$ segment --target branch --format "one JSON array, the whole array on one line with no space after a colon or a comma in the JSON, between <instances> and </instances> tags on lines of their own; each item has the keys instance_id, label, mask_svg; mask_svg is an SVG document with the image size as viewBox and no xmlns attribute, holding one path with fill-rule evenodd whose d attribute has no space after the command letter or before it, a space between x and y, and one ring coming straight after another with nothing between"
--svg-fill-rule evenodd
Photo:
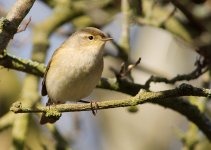
<instances>
[{"instance_id":1,"label":"branch","mask_svg":"<svg viewBox=\"0 0 211 150\"><path fill-rule=\"evenodd\" d=\"M165 24L173 17L177 10L177 9L175 6L171 12L170 12L168 16L165 17L167 18L165 18L160 22L158 26L163 27L164 27Z\"/></svg>"},{"instance_id":2,"label":"branch","mask_svg":"<svg viewBox=\"0 0 211 150\"><path fill-rule=\"evenodd\" d=\"M53 136L56 140L56 146L55 146L57 150L71 150L70 146L69 145L70 142L68 141L66 141L57 128L55 124L48 124L46 125L48 129L52 134Z\"/></svg>"},{"instance_id":3,"label":"branch","mask_svg":"<svg viewBox=\"0 0 211 150\"><path fill-rule=\"evenodd\" d=\"M11 69L12 69L24 72L35 75L39 77L43 77L46 67L43 63L38 63L38 62L26 59L19 58L11 55L9 54L4 53L3 55L0 55L0 65L6 68ZM125 80L118 80L118 81L114 78L102 78L97 86L99 88L113 90L133 95L137 94L140 89L145 87L144 85L134 84L136 83L131 83Z\"/></svg>"},{"instance_id":4,"label":"branch","mask_svg":"<svg viewBox=\"0 0 211 150\"><path fill-rule=\"evenodd\" d=\"M0 132L3 131L8 128L11 127L14 120L15 116L13 113L9 112L8 113L1 117L0 120Z\"/></svg>"},{"instance_id":5,"label":"branch","mask_svg":"<svg viewBox=\"0 0 211 150\"><path fill-rule=\"evenodd\" d=\"M125 80L117 80L114 78L102 78L97 86L99 88L107 89L122 92L128 94L133 95L137 94L140 89L149 89L150 83L153 82L162 82L170 84L173 84L179 81L183 81L185 80L187 81L192 80L197 78L207 71L208 69L207 64L205 63L199 63L198 61L196 69L191 72L192 73L182 75L178 75L175 77L171 79L169 79L161 77L156 77L152 76L146 81L145 85L135 84L136 83L131 83ZM4 55L0 55L0 65L1 65L7 68L17 70L36 75L37 76L42 77L46 68L44 64L29 60L20 58L7 54L2 54Z\"/></svg>"},{"instance_id":6,"label":"branch","mask_svg":"<svg viewBox=\"0 0 211 150\"><path fill-rule=\"evenodd\" d=\"M162 99L157 99L150 101L150 99L143 100L143 102L141 103L149 102L158 104L165 107L170 108L180 113L185 116L191 121L195 123L205 134L209 134L210 133L205 131L211 128L206 127L210 125L209 120L204 117L199 117L202 115L193 105L189 104L187 104L187 102L171 100L166 100L166 96ZM136 95L139 91L141 89L145 88L145 86L143 85L132 83L125 80L118 80L114 78L101 78L101 80L98 85L97 87L121 92L132 95ZM37 74L35 71L31 72L26 70L26 69L21 70L21 71L28 72L34 74L38 76L42 76L44 72L45 69L41 67L43 69L38 69L41 68L37 66L41 65L44 66L44 65L33 61L25 60L22 61L22 59L17 58L17 60L21 60L21 61L17 61L17 65L13 65L14 69L18 69L19 64L21 64L24 66L26 65L25 62L30 62L29 66L33 68L29 70L39 70L40 73ZM114 102L113 107L123 107L130 106L131 102L127 105L121 106L123 105L115 104ZM81 108L82 103L77 105L75 105L71 108L74 108L79 105L80 107L78 108ZM91 110L89 104L86 104L86 108L88 106L87 110ZM43 106L42 110L46 108L44 107ZM168 94L168 90L166 93ZM179 96L183 96L185 95L181 95ZM195 110L195 111L192 110L196 109ZM152 92L151 95L153 94ZM29 110L31 109L26 109Z\"/></svg>"},{"instance_id":7,"label":"branch","mask_svg":"<svg viewBox=\"0 0 211 150\"><path fill-rule=\"evenodd\" d=\"M162 82L170 84L173 84L179 81L183 81L185 80L187 81L192 80L197 78L207 71L208 69L207 64L203 62L201 64L198 60L196 69L191 72L192 73L182 75L178 75L175 77L171 79L169 79L161 77L155 77L153 76L148 79L144 85L137 84L129 82L125 80L118 80L114 78L102 78L97 86L99 88L113 90L121 92L128 94L133 95L137 94L140 89L149 89L150 83L153 82ZM0 65L10 69L13 69L17 70L36 75L37 76L42 77L46 68L44 64L29 60L25 59L23 59L7 54L2 54L4 55L0 55Z\"/></svg>"},{"instance_id":8,"label":"branch","mask_svg":"<svg viewBox=\"0 0 211 150\"><path fill-rule=\"evenodd\" d=\"M33 74L37 76L38 76L42 77L46 67L44 64L36 62L37 61L31 61L33 60L19 58L15 56L5 53L1 55L0 56L0 65L6 68L11 69L12 69L28 73Z\"/></svg>"},{"instance_id":9,"label":"branch","mask_svg":"<svg viewBox=\"0 0 211 150\"><path fill-rule=\"evenodd\" d=\"M176 7L184 14L194 27L202 32L207 31L206 27L202 24L200 20L193 15L188 9L188 8L185 7L180 1L176 0L170 0L172 4Z\"/></svg>"},{"instance_id":10,"label":"branch","mask_svg":"<svg viewBox=\"0 0 211 150\"><path fill-rule=\"evenodd\" d=\"M143 90L142 90L135 96L128 99L120 100L114 100L98 102L97 104L97 108L95 109L105 109L123 107L134 106L148 102L161 104L166 107L169 107L181 113L196 124L203 131L207 137L211 140L211 132L210 128L211 126L211 122L204 116L202 117L203 114L201 113L200 112L197 108L185 101L175 101L174 99L175 97L188 96L211 97L211 89L206 89L194 87L190 85L186 84L181 84L179 87L171 90L162 91L158 92L147 92ZM15 113L39 113L43 112L57 114L61 112L87 111L91 110L93 109L91 105L89 104L64 104L52 105L49 110L49 107L43 107L31 108L25 107L19 102L15 102L10 109L12 111ZM171 99L169 98L173 98L173 100ZM196 118L200 118L199 120Z\"/></svg>"},{"instance_id":11,"label":"branch","mask_svg":"<svg viewBox=\"0 0 211 150\"><path fill-rule=\"evenodd\" d=\"M187 117L187 119L193 122L207 137L211 142L211 120L210 122L209 117L201 112L200 111L197 106L193 105L187 101L182 99L176 99L172 98L174 99L170 99L156 100L151 102L154 103L155 103L171 109L174 110Z\"/></svg>"},{"instance_id":12,"label":"branch","mask_svg":"<svg viewBox=\"0 0 211 150\"><path fill-rule=\"evenodd\" d=\"M116 100L108 101L98 102L98 109L105 109L121 107L125 107L137 105L156 100L185 96L190 96L207 97L211 97L211 89L207 89L194 87L191 85L183 83L177 88L171 90L167 90L158 92L147 92L143 90L142 90L135 96L128 99L120 100ZM52 105L51 108L56 110L59 112L64 112L83 111L87 111L92 109L90 104L60 104L56 105ZM16 113L35 113L46 112L50 109L49 108L48 106L44 107L39 107L35 109L28 108L24 108L20 102L15 102L12 106L10 110Z\"/></svg>"},{"instance_id":13,"label":"branch","mask_svg":"<svg viewBox=\"0 0 211 150\"><path fill-rule=\"evenodd\" d=\"M43 63L45 61L46 55L49 45L49 36L61 25L62 25L67 22L70 18L75 16L78 12L73 13L71 9L69 9L69 3L71 3L67 0L65 2L59 3L59 1L57 6L49 17L41 23L37 24L33 29L33 41L32 60L35 61ZM40 100L38 88L39 86L39 78L36 76L29 74L27 74L24 80L22 91L20 98L21 101L26 104L30 107L33 107L35 103L39 102ZM27 137L26 134L28 130L29 126L29 119L30 115L28 114L23 114L25 115L18 116L15 118L12 131L12 148L15 149L22 149L24 148L24 144ZM39 75L43 74L44 70L45 69L41 67L41 69L37 62L36 65L37 70L41 71ZM18 61L18 58L14 60ZM27 61L28 64L31 61ZM14 65L12 66L18 66L16 65L18 64ZM23 60L20 61L23 62ZM19 65L18 68L20 68Z\"/></svg>"},{"instance_id":14,"label":"branch","mask_svg":"<svg viewBox=\"0 0 211 150\"><path fill-rule=\"evenodd\" d=\"M162 77L156 77L152 76L146 81L145 86L148 90L150 86L151 81L152 82L163 82L169 84L173 84L180 81L185 81L183 80L189 81L195 79L196 79L203 74L209 70L209 68L208 68L206 60L203 60L203 62L200 62L200 60L197 60L196 63L197 66L195 70L194 70L190 73L188 74L178 75L172 78L173 79L169 79Z\"/></svg>"},{"instance_id":15,"label":"branch","mask_svg":"<svg viewBox=\"0 0 211 150\"><path fill-rule=\"evenodd\" d=\"M15 4L14 4L12 8L8 13L6 17L7 18L1 18L0 23L0 53L4 52L3 51L7 46L10 40L11 39L12 39L14 35L17 31L20 24L29 11L33 5L35 1L36 0L17 0Z\"/></svg>"},{"instance_id":16,"label":"branch","mask_svg":"<svg viewBox=\"0 0 211 150\"><path fill-rule=\"evenodd\" d=\"M125 49L120 45L113 39L111 42L115 48L116 48L118 53L117 56L123 60L126 60L128 56L127 50L126 52ZM109 33L109 35L110 35L110 34Z\"/></svg>"},{"instance_id":17,"label":"branch","mask_svg":"<svg viewBox=\"0 0 211 150\"><path fill-rule=\"evenodd\" d=\"M122 29L121 33L120 46L126 55L125 60L129 59L128 58L128 55L130 51L130 28L129 30L130 24L130 9L129 0L122 0L121 2L121 6L122 16L123 14L122 19L123 17L122 22Z\"/></svg>"}]
</instances>

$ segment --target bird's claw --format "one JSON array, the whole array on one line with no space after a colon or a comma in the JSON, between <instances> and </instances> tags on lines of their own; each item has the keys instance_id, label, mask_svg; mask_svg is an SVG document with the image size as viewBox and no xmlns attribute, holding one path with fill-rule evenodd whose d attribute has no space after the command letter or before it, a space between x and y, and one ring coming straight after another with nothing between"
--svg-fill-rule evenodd
<instances>
[{"instance_id":1,"label":"bird's claw","mask_svg":"<svg viewBox=\"0 0 211 150\"><path fill-rule=\"evenodd\" d=\"M95 102L91 101L90 100L90 104L93 115L96 116L97 112L97 111L99 107L97 103L98 102L93 101ZM93 104L94 104L94 105L93 106Z\"/></svg>"}]
</instances>

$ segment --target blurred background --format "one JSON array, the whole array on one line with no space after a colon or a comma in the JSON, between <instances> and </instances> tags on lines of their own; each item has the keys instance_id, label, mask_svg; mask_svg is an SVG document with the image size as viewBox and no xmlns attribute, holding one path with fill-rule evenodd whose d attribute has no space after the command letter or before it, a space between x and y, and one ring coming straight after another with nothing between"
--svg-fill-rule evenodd
<instances>
[{"instance_id":1,"label":"blurred background","mask_svg":"<svg viewBox=\"0 0 211 150\"><path fill-rule=\"evenodd\" d=\"M22 58L31 59L33 46L36 40L33 39L36 33L36 29L55 14L55 12L65 13L66 7L75 15L70 16L68 20L56 27L49 37L49 46L45 63L46 65L52 54L69 35L76 30L88 26L94 26L101 29L114 38L114 41L121 46L131 62L135 62L140 57L142 58L141 63L131 72L135 83L144 84L151 75L171 78L179 74L185 74L189 73L195 69L195 63L198 58L202 56L208 56L208 54L204 55L203 50L209 50L211 42L211 18L211 0L205 0L130 0L128 8L126 4L126 11L129 14L124 14L124 0L74 0L68 1L50 0L37 0L21 25L23 26L31 16L31 21L26 30L15 35L7 48L9 53ZM68 148L75 150L166 150L190 149L205 150L211 149L210 144L206 138L195 125L190 122L182 115L174 111L155 104L145 104L137 106L137 112L132 112L127 108L118 108L98 111L97 115L93 116L91 112L84 112L64 113L58 122L56 122L56 130L65 140ZM16 101L20 96L26 74L21 72L0 68L0 75L0 149L11 149L13 132L12 127L2 128L3 124L9 120L4 117L8 114L11 104ZM24 149L38 150L47 149L60 149L55 147L57 140L52 134L53 127L43 126L39 125L39 118L34 114L30 116L29 127L25 144ZM103 77L111 78L115 77L114 72L110 68L120 69L121 63L127 60L120 53L117 46L113 43L106 44L105 58L104 56L105 65L103 73ZM102 89L97 89L86 99L99 101L116 99L124 99L130 96L119 92ZM15 0L0 0L0 16L5 16L15 2ZM150 85L150 90L157 91L173 88L179 84L169 85L162 83L155 83ZM197 79L188 82L199 87L210 81L208 73ZM209 104L200 97L201 101L195 104L209 113ZM128 31L129 37L127 37L125 42L123 31ZM42 97L42 104L46 104L47 98ZM124 29L128 24L128 30ZM39 93L41 87L40 82L39 85Z\"/></svg>"}]
</instances>

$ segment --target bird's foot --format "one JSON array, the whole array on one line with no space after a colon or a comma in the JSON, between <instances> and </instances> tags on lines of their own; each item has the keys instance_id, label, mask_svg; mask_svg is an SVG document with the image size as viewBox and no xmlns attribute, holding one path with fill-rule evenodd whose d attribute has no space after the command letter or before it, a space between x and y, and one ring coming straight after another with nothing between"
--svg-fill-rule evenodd
<instances>
[{"instance_id":1,"label":"bird's foot","mask_svg":"<svg viewBox=\"0 0 211 150\"><path fill-rule=\"evenodd\" d=\"M96 101L92 101L88 102L90 101L79 100L79 102L86 103L90 103L91 109L93 115L96 116L97 112L97 111L99 107Z\"/></svg>"},{"instance_id":2,"label":"bird's foot","mask_svg":"<svg viewBox=\"0 0 211 150\"><path fill-rule=\"evenodd\" d=\"M99 107L96 101L90 101L91 109L94 116L97 114L97 111Z\"/></svg>"}]
</instances>

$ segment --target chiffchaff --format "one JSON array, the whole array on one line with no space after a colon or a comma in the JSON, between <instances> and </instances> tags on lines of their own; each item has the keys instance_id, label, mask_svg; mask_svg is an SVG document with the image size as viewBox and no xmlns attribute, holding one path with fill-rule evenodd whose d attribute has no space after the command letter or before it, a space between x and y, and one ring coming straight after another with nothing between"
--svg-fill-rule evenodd
<instances>
[{"instance_id":1,"label":"chiffchaff","mask_svg":"<svg viewBox=\"0 0 211 150\"><path fill-rule=\"evenodd\" d=\"M91 27L87 27L80 30L71 35L54 53L51 59L48 64L44 77L42 84L42 96L48 95L49 99L48 104L55 104L59 102L63 103L67 101L78 101L88 96L96 86L101 76L103 68L103 49L106 42L113 39L108 37L102 32L102 31L96 28ZM47 117L43 113L40 123L42 124L55 122L58 119Z\"/></svg>"}]
</instances>

